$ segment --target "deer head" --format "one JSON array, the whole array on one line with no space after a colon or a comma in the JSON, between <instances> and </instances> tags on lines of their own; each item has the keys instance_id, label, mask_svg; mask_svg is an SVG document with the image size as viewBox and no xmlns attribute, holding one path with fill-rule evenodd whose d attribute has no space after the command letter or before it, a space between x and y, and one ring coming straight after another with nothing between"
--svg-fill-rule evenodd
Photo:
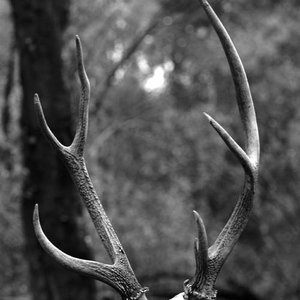
<instances>
[{"instance_id":1,"label":"deer head","mask_svg":"<svg viewBox=\"0 0 300 300\"><path fill-rule=\"evenodd\" d=\"M197 227L197 237L194 244L195 252L196 269L195 274L192 278L185 281L183 291L172 299L204 299L208 300L216 298L215 282L223 264L237 242L248 221L252 206L258 174L259 156L259 139L256 118L252 98L244 68L235 47L222 23L206 0L200 0L201 4L219 37L228 61L235 87L238 107L246 137L245 150L241 148L223 127L209 115L205 114L209 122L241 164L245 174L242 192L229 219L214 243L209 248L205 227L200 215L194 210L194 215ZM35 103L36 113L42 129L49 141L59 154L69 171L82 199L85 203L98 234L104 245L112 261L111 265L98 262L75 258L61 251L50 242L42 231L39 219L38 206L34 209L33 222L35 231L38 241L48 254L65 267L76 272L89 276L106 283L118 291L123 299L140 300L147 300L145 293L149 289L141 287L131 267L125 252L104 210L100 199L97 195L87 171L84 156L84 149L86 141L88 124L88 107L90 95L90 86L84 67L80 40L77 35L76 40L78 71L81 84L81 94L79 110L79 120L74 140L70 146L65 146L60 143L47 125L38 95L35 95Z\"/></svg>"}]
</instances>

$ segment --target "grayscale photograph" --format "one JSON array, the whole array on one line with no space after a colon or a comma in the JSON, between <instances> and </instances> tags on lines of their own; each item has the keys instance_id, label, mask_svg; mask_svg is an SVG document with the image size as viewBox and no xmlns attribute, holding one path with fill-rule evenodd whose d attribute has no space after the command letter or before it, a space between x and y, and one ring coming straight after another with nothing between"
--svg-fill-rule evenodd
<instances>
[{"instance_id":1,"label":"grayscale photograph","mask_svg":"<svg viewBox=\"0 0 300 300\"><path fill-rule=\"evenodd\" d=\"M0 0L0 300L285 300L300 300L300 0Z\"/></svg>"}]
</instances>

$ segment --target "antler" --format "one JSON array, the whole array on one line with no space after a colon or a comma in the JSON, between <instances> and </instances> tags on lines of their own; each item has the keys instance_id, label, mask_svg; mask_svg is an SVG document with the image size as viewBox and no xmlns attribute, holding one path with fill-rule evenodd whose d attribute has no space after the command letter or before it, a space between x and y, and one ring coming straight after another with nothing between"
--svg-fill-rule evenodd
<instances>
[{"instance_id":1,"label":"antler","mask_svg":"<svg viewBox=\"0 0 300 300\"><path fill-rule=\"evenodd\" d=\"M36 112L42 129L49 141L58 152L61 158L65 164L88 210L99 236L103 243L113 263L112 265L75 258L64 253L54 246L47 238L42 230L39 219L38 206L35 207L33 218L35 232L39 242L44 249L49 254L59 263L72 270L107 283L118 291L123 299L146 299L145 293L148 288L142 288L136 278L121 244L104 210L100 200L96 193L88 173L83 155L87 136L88 122L88 106L90 95L90 85L84 68L81 44L78 36L76 36L76 42L78 69L81 86L81 93L79 111L79 120L74 140L70 146L65 146L60 143L49 128L45 119L40 101L36 93L34 100Z\"/></svg>"},{"instance_id":2,"label":"antler","mask_svg":"<svg viewBox=\"0 0 300 300\"><path fill-rule=\"evenodd\" d=\"M244 68L236 49L226 30L217 16L209 4L206 0L199 0L203 7L220 39L230 67L235 87L237 102L242 122L246 136L246 142L245 151L240 147L221 125L207 114L205 114L212 126L217 132L231 151L237 158L243 167L245 175L244 183L242 192L228 221L216 240L211 247L207 247L208 243L205 228L202 220L198 213L194 212L197 225L198 236L195 241L196 271L194 277L190 280L185 281L185 298L194 299L206 299L208 300L216 298L215 282L223 264L238 240L248 221L252 207L254 195L258 174L259 156L260 151L258 131L255 112L249 86Z\"/></svg>"},{"instance_id":3,"label":"antler","mask_svg":"<svg viewBox=\"0 0 300 300\"><path fill-rule=\"evenodd\" d=\"M209 115L205 114L210 123L242 165L245 175L243 190L229 219L216 240L209 248L204 224L198 213L194 212L198 235L195 241L195 249L196 269L194 277L190 280L186 280L184 284L184 293L177 295L174 299L200 299L211 300L216 298L215 282L224 262L232 250L248 221L252 207L254 194L258 175L259 155L259 138L255 113L252 98L244 68L237 52L226 30L206 0L199 0L203 7L220 39L229 63L235 87L237 102L246 137L245 151L240 147L223 127ZM47 238L43 232L39 221L38 206L35 207L33 218L35 233L42 247L58 262L67 268L107 283L118 291L123 299L147 299L145 295L147 288L142 288L135 276L122 246L102 206L93 186L87 171L83 154L87 135L88 119L88 105L90 94L90 85L84 67L80 41L77 35L76 42L79 78L81 83L81 94L79 112L79 120L75 136L71 145L67 147L60 143L49 128L46 122L38 95L35 95L35 107L38 118L43 131L52 145L57 150L69 171L89 212L96 229L113 263L112 265L75 258L64 253L54 246Z\"/></svg>"}]
</instances>

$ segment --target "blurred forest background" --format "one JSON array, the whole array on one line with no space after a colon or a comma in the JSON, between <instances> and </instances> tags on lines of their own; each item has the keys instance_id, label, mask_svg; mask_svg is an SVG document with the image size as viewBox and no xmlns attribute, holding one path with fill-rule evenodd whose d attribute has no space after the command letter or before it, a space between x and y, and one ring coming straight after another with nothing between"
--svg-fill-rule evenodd
<instances>
[{"instance_id":1,"label":"blurred forest background","mask_svg":"<svg viewBox=\"0 0 300 300\"><path fill-rule=\"evenodd\" d=\"M231 76L220 42L196 0L96 0L82 1L37 0L7 1L1 0L0 86L1 123L0 130L0 299L27 300L110 299L116 296L106 285L74 275L58 266L42 252L34 239L31 218L34 202L40 202L41 221L47 235L60 248L70 254L109 262L86 212L82 207L61 162L41 134L32 109L34 91L40 94L48 122L61 141L68 143L73 135L76 121L79 90L76 68L74 35L79 33L83 45L85 65L91 82L90 125L86 156L89 171L97 190L103 193L105 207L119 236L137 276L143 285L150 287L150 294L157 299L171 297L182 290L183 281L193 275L195 267L193 249L195 230L192 209L199 211L205 222L210 241L214 240L229 216L241 189L243 172L238 163L209 125L202 113L207 112L216 118L242 144L244 137L237 109ZM212 1L213 5L233 39L244 63L254 98L260 132L262 157L259 182L252 217L238 244L224 266L217 283L221 299L250 299L295 300L300 298L300 187L300 1L242 0Z\"/></svg>"}]
</instances>

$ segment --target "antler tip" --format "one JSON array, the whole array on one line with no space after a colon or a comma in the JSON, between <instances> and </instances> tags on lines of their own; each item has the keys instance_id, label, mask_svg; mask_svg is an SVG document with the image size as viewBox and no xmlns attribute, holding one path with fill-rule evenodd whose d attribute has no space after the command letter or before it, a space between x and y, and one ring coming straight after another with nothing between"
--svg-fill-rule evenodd
<instances>
[{"instance_id":1,"label":"antler tip","mask_svg":"<svg viewBox=\"0 0 300 300\"><path fill-rule=\"evenodd\" d=\"M83 64L82 52L82 48L81 41L79 35L76 35L75 38L76 48L77 56L77 60L78 64ZM80 67L79 68L80 70Z\"/></svg>"},{"instance_id":2,"label":"antler tip","mask_svg":"<svg viewBox=\"0 0 300 300\"><path fill-rule=\"evenodd\" d=\"M207 237L205 226L203 220L200 215L197 211L193 210L193 212L195 220L197 226L198 236L199 242L204 243L206 246L204 247L207 247Z\"/></svg>"},{"instance_id":3,"label":"antler tip","mask_svg":"<svg viewBox=\"0 0 300 300\"><path fill-rule=\"evenodd\" d=\"M193 210L193 214L194 214L195 221L198 227L200 227L198 226L204 227L204 223L203 220L200 215L197 211Z\"/></svg>"},{"instance_id":4,"label":"antler tip","mask_svg":"<svg viewBox=\"0 0 300 300\"><path fill-rule=\"evenodd\" d=\"M199 216L198 212L195 210L193 210L193 214L196 221Z\"/></svg>"},{"instance_id":5,"label":"antler tip","mask_svg":"<svg viewBox=\"0 0 300 300\"><path fill-rule=\"evenodd\" d=\"M41 102L39 97L37 93L35 93L34 96L34 105L36 114L39 120L43 119L43 111Z\"/></svg>"},{"instance_id":6,"label":"antler tip","mask_svg":"<svg viewBox=\"0 0 300 300\"><path fill-rule=\"evenodd\" d=\"M205 112L203 112L204 116L207 118L210 123L212 123L213 119L210 115Z\"/></svg>"},{"instance_id":7,"label":"antler tip","mask_svg":"<svg viewBox=\"0 0 300 300\"><path fill-rule=\"evenodd\" d=\"M81 46L81 41L79 35L75 35L75 39L77 50L79 48L80 50Z\"/></svg>"},{"instance_id":8,"label":"antler tip","mask_svg":"<svg viewBox=\"0 0 300 300\"><path fill-rule=\"evenodd\" d=\"M33 214L33 224L36 235L39 236L39 234L41 230L40 220L39 215L39 209L38 204L35 204Z\"/></svg>"},{"instance_id":9,"label":"antler tip","mask_svg":"<svg viewBox=\"0 0 300 300\"><path fill-rule=\"evenodd\" d=\"M37 216L38 219L39 215L39 210L37 202L34 207L34 213L33 211L34 218L35 220Z\"/></svg>"},{"instance_id":10,"label":"antler tip","mask_svg":"<svg viewBox=\"0 0 300 300\"><path fill-rule=\"evenodd\" d=\"M37 93L35 94L34 95L34 106L36 115L41 127L42 131L46 136L53 146L57 148L63 148L64 146L59 142L50 129L45 118L41 102Z\"/></svg>"},{"instance_id":11,"label":"antler tip","mask_svg":"<svg viewBox=\"0 0 300 300\"><path fill-rule=\"evenodd\" d=\"M40 101L39 96L36 92L34 95L34 105L40 105Z\"/></svg>"}]
</instances>

